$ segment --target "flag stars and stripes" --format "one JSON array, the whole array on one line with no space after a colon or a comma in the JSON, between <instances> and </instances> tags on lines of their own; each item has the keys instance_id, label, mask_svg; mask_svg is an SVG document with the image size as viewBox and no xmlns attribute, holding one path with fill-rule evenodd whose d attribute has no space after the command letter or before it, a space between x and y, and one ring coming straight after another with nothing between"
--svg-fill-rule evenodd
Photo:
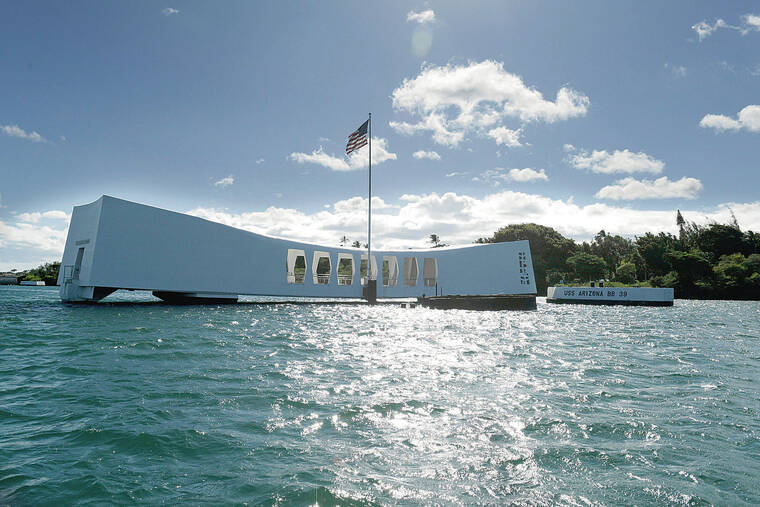
<instances>
[{"instance_id":1,"label":"flag stars and stripes","mask_svg":"<svg viewBox=\"0 0 760 507\"><path fill-rule=\"evenodd\" d=\"M367 120L355 131L349 135L348 142L346 148L346 155L368 144L368 140L367 135L369 120Z\"/></svg>"}]
</instances>

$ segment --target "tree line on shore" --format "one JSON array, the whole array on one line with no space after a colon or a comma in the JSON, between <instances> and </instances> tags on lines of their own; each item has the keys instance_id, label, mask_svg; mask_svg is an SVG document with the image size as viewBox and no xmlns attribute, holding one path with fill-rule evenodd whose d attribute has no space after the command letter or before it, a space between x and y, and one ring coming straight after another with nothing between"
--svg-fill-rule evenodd
<instances>
[{"instance_id":1,"label":"tree line on shore","mask_svg":"<svg viewBox=\"0 0 760 507\"><path fill-rule=\"evenodd\" d=\"M509 225L498 230L490 238L479 238L475 243L489 243L520 240L529 240L538 295L545 295L547 287L563 283L586 283L591 280L605 279L623 284L651 287L673 287L676 298L709 299L760 299L760 234L750 231L742 231L734 216L727 224L713 223L702 225L684 220L679 210L675 216L679 234L648 232L633 239L600 231L591 242L577 243L551 228L532 223Z\"/></svg>"},{"instance_id":2,"label":"tree line on shore","mask_svg":"<svg viewBox=\"0 0 760 507\"><path fill-rule=\"evenodd\" d=\"M56 285L61 262L53 262L51 263L46 263L35 268L24 271L16 271L15 269L3 274L5 276L12 276L17 278L18 282L25 281L44 281L46 285Z\"/></svg>"}]
</instances>

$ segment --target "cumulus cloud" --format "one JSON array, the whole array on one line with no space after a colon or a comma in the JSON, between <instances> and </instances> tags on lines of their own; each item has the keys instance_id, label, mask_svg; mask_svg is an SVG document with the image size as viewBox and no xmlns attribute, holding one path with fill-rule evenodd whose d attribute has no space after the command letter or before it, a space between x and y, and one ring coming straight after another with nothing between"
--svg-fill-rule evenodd
<instances>
[{"instance_id":1,"label":"cumulus cloud","mask_svg":"<svg viewBox=\"0 0 760 507\"><path fill-rule=\"evenodd\" d=\"M421 24L431 23L435 22L435 12L430 9L418 12L410 11L407 15L407 22L415 22Z\"/></svg>"},{"instance_id":2,"label":"cumulus cloud","mask_svg":"<svg viewBox=\"0 0 760 507\"><path fill-rule=\"evenodd\" d=\"M622 150L615 150L612 154L604 150L595 150L590 153L583 151L569 157L569 161L575 168L589 170L592 172L605 174L647 172L656 174L662 172L665 163L652 157L643 152L636 153L626 149Z\"/></svg>"},{"instance_id":3,"label":"cumulus cloud","mask_svg":"<svg viewBox=\"0 0 760 507\"><path fill-rule=\"evenodd\" d=\"M168 7L164 9L163 8L162 13L166 16L170 16L178 14L180 11L174 8Z\"/></svg>"},{"instance_id":4,"label":"cumulus cloud","mask_svg":"<svg viewBox=\"0 0 760 507\"><path fill-rule=\"evenodd\" d=\"M14 137L23 139L28 140L34 142L47 142L40 134L35 131L28 132L21 128L17 125L0 125L0 132L10 137Z\"/></svg>"},{"instance_id":5,"label":"cumulus cloud","mask_svg":"<svg viewBox=\"0 0 760 507\"><path fill-rule=\"evenodd\" d=\"M487 135L495 140L497 145L504 145L510 147L517 147L522 146L519 139L522 129L512 130L502 126L488 131Z\"/></svg>"},{"instance_id":6,"label":"cumulus cloud","mask_svg":"<svg viewBox=\"0 0 760 507\"><path fill-rule=\"evenodd\" d=\"M19 269L26 269L38 266L44 262L60 261L64 248L70 217L66 212L56 210L39 212L26 212L15 215L9 220L0 220L0 270Z\"/></svg>"},{"instance_id":7,"label":"cumulus cloud","mask_svg":"<svg viewBox=\"0 0 760 507\"><path fill-rule=\"evenodd\" d=\"M536 170L529 168L520 169L516 168L508 170L501 168L497 168L484 171L477 176L473 177L471 181L482 181L490 184L494 186L500 186L502 182L528 182L541 180L548 181L548 177L544 169Z\"/></svg>"},{"instance_id":8,"label":"cumulus cloud","mask_svg":"<svg viewBox=\"0 0 760 507\"><path fill-rule=\"evenodd\" d=\"M508 174L510 179L517 182L526 182L542 180L544 181L548 181L548 177L546 174L544 169L540 169L539 171L529 168L519 169L515 168L510 170Z\"/></svg>"},{"instance_id":9,"label":"cumulus cloud","mask_svg":"<svg viewBox=\"0 0 760 507\"><path fill-rule=\"evenodd\" d=\"M639 180L629 177L617 181L612 185L606 186L599 190L595 196L602 199L621 200L654 199L683 198L694 199L703 187L699 179L684 177L676 181L671 181L666 176L653 180Z\"/></svg>"},{"instance_id":10,"label":"cumulus cloud","mask_svg":"<svg viewBox=\"0 0 760 507\"><path fill-rule=\"evenodd\" d=\"M322 146L310 153L293 152L287 158L298 163L312 163L317 164L335 171L347 171L358 170L368 166L369 160L369 147L365 146L350 154L347 160L343 158L336 157L325 153ZM397 154L388 151L387 139L372 137L372 162L374 166L388 160L397 160Z\"/></svg>"},{"instance_id":11,"label":"cumulus cloud","mask_svg":"<svg viewBox=\"0 0 760 507\"><path fill-rule=\"evenodd\" d=\"M439 154L435 151L428 151L421 150L414 152L412 156L416 159L423 159L440 160L441 158Z\"/></svg>"},{"instance_id":12,"label":"cumulus cloud","mask_svg":"<svg viewBox=\"0 0 760 507\"><path fill-rule=\"evenodd\" d=\"M214 182L214 186L225 188L234 184L234 177L231 175Z\"/></svg>"},{"instance_id":13,"label":"cumulus cloud","mask_svg":"<svg viewBox=\"0 0 760 507\"><path fill-rule=\"evenodd\" d=\"M39 212L27 212L16 215L16 218L22 222L33 223L39 223L42 219L63 220L70 220L70 215L63 211L57 210L49 210L51 211Z\"/></svg>"},{"instance_id":14,"label":"cumulus cloud","mask_svg":"<svg viewBox=\"0 0 760 507\"><path fill-rule=\"evenodd\" d=\"M744 25L744 29L747 31L760 31L760 15L752 14L747 14L741 17Z\"/></svg>"},{"instance_id":15,"label":"cumulus cloud","mask_svg":"<svg viewBox=\"0 0 760 507\"><path fill-rule=\"evenodd\" d=\"M510 137L499 136L503 120L510 118L524 123L535 121L553 122L585 115L589 105L588 97L570 88L564 87L557 92L554 100L546 100L538 90L527 86L519 76L505 71L502 63L490 60L471 62L466 65L423 66L421 73L412 79L407 78L392 93L393 108L398 112L405 112L418 119L415 123L400 121L391 121L389 125L401 134L414 134L420 132L430 132L434 141L439 144L456 147L470 132L485 136L492 132L491 137L506 140Z\"/></svg>"},{"instance_id":16,"label":"cumulus cloud","mask_svg":"<svg viewBox=\"0 0 760 507\"><path fill-rule=\"evenodd\" d=\"M646 232L676 232L673 210L636 209L599 203L582 206L570 200L559 200L539 195L505 190L478 198L453 192L424 194L405 194L399 198L399 205L393 206L382 200L378 202L373 197L373 246L383 249L404 249L410 247L427 247L429 234L435 233L451 244L469 244L478 237L487 236L507 224L533 222L552 227L567 236L581 241L590 239L600 230L638 236ZM195 208L191 214L254 232L324 244L337 244L342 235L363 241L366 234L366 198L353 197L322 210L309 214L296 209L272 207L265 210L239 214L208 208ZM751 203L728 203L706 210L692 211L682 208L681 212L690 219L703 223L711 221L726 222L732 209L743 227L755 230L760 229L760 201Z\"/></svg>"},{"instance_id":17,"label":"cumulus cloud","mask_svg":"<svg viewBox=\"0 0 760 507\"><path fill-rule=\"evenodd\" d=\"M713 128L719 132L723 132L727 130L740 130L744 129L751 132L760 132L760 105L748 105L739 112L736 119L724 115L708 114L703 117L699 124L702 128Z\"/></svg>"}]
</instances>

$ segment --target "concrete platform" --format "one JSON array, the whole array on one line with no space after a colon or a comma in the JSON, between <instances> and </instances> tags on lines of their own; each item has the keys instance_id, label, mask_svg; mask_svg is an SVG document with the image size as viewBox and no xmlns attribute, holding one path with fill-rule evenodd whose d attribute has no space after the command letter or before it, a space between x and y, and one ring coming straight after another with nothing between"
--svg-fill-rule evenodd
<instances>
[{"instance_id":1,"label":"concrete platform","mask_svg":"<svg viewBox=\"0 0 760 507\"><path fill-rule=\"evenodd\" d=\"M564 304L607 305L640 306L673 306L674 292L672 288L621 287L548 287L547 292L547 303Z\"/></svg>"},{"instance_id":2,"label":"concrete platform","mask_svg":"<svg viewBox=\"0 0 760 507\"><path fill-rule=\"evenodd\" d=\"M534 310L537 308L535 295L448 295L444 296L422 297L417 299L419 305L427 308L448 310L453 309L478 310L490 311L509 310Z\"/></svg>"}]
</instances>

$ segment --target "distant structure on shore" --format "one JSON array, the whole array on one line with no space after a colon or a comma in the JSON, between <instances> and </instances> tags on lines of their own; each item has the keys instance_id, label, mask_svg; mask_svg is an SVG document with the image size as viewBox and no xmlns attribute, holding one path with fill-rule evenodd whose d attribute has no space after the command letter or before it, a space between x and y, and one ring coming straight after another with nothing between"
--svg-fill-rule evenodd
<instances>
[{"instance_id":1,"label":"distant structure on shore","mask_svg":"<svg viewBox=\"0 0 760 507\"><path fill-rule=\"evenodd\" d=\"M0 273L0 285L19 285L19 275L12 273Z\"/></svg>"},{"instance_id":2,"label":"distant structure on shore","mask_svg":"<svg viewBox=\"0 0 760 507\"><path fill-rule=\"evenodd\" d=\"M373 298L366 288L374 286L367 279L367 252L354 248L326 246L264 236L195 217L102 195L95 203L74 207L58 280L62 300L69 302L96 302L119 289L150 290L155 296L170 302L236 302L238 295L333 298ZM535 295L536 291L529 241L511 242L420 250L372 251L370 272L376 280L376 298L404 298L440 295Z\"/></svg>"},{"instance_id":3,"label":"distant structure on shore","mask_svg":"<svg viewBox=\"0 0 760 507\"><path fill-rule=\"evenodd\" d=\"M547 291L547 303L571 304L602 305L649 306L673 306L674 300L674 288L623 287L604 287L602 283L596 288L592 282L591 287L549 287Z\"/></svg>"}]
</instances>

